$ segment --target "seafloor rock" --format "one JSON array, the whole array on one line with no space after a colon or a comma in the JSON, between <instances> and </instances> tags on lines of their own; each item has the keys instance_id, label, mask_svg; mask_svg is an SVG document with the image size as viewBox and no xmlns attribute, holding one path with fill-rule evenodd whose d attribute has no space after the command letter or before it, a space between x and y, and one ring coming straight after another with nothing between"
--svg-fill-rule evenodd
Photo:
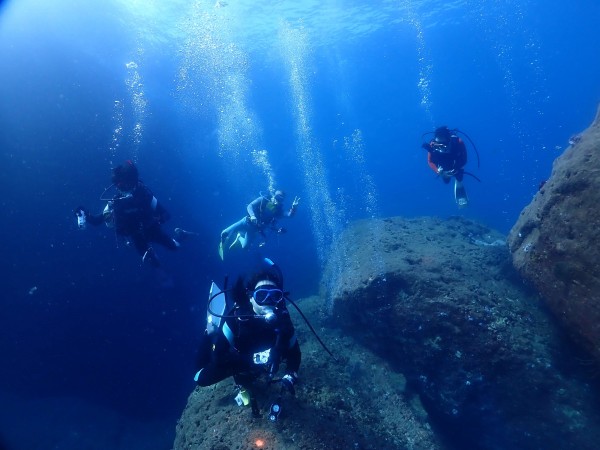
<instances>
[{"instance_id":1,"label":"seafloor rock","mask_svg":"<svg viewBox=\"0 0 600 450\"><path fill-rule=\"evenodd\" d=\"M263 416L257 419L252 418L248 407L238 407L234 400L235 393L233 381L229 379L208 388L196 388L189 398L188 403L176 428L175 450L243 450L247 449L280 450L361 450L402 449L429 450L444 449L429 425L427 415L417 397L405 398L405 377L390 368L388 363L364 348L352 338L341 334L340 330L323 327L323 301L318 296L300 301L299 306L317 330L320 337L335 355L337 361L327 354L292 307L290 309L302 350L302 364L295 397L283 397L280 420L274 423L266 419L270 404L280 393L278 385L267 387L265 382L258 386L257 395Z\"/></svg>"},{"instance_id":2,"label":"seafloor rock","mask_svg":"<svg viewBox=\"0 0 600 450\"><path fill-rule=\"evenodd\" d=\"M511 265L509 253L501 235L474 223L456 218L445 221L428 218L408 220L393 218L358 222L343 233L329 261L322 287L329 298L329 310L335 326L342 328L348 336L383 359L391 367L387 377L403 375L407 381L404 397L419 396L440 439L456 448L484 449L593 448L598 439L600 421L596 412L592 388L578 379L568 365L569 358L549 315L541 308L537 296L527 292Z\"/></svg>"},{"instance_id":3,"label":"seafloor rock","mask_svg":"<svg viewBox=\"0 0 600 450\"><path fill-rule=\"evenodd\" d=\"M175 449L231 450L235 449L306 450L489 449L594 448L600 437L600 427L594 390L579 378L553 325L536 295L524 291L524 285L512 266L503 236L478 224L455 218L446 221L430 218L411 219L394 218L356 222L342 234L329 260L323 279L323 296L302 300L299 305L337 360L330 357L321 347L297 313L290 307L304 354L295 398L283 397L281 420L272 424L266 417L251 419L249 409L236 406L232 379L208 388L197 388L190 396L176 430ZM279 394L278 387L262 385L257 395L263 413Z\"/></svg>"},{"instance_id":4,"label":"seafloor rock","mask_svg":"<svg viewBox=\"0 0 600 450\"><path fill-rule=\"evenodd\" d=\"M532 202L523 210L508 239L515 267L542 295L550 309L575 340L583 345L600 366L600 207L600 109L594 122L586 131L571 139L571 145L554 163L551 176L535 196Z\"/></svg>"}]
</instances>

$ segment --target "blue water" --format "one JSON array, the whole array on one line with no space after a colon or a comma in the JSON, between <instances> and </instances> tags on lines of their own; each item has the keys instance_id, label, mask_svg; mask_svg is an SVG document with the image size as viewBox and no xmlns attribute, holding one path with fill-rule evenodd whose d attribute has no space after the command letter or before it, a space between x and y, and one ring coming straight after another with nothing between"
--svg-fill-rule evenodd
<instances>
[{"instance_id":1,"label":"blue water","mask_svg":"<svg viewBox=\"0 0 600 450\"><path fill-rule=\"evenodd\" d=\"M116 416L126 430L113 439L125 448L168 448L173 439L175 423L191 390L195 345L204 320L203 306L210 282L237 268L222 264L216 251L220 230L242 217L247 203L272 186L302 198L298 215L285 223L287 234L269 239L268 252L283 267L288 288L296 298L317 293L321 269L331 243L349 220L374 216L463 215L506 233L550 172L553 160L564 150L570 136L584 130L594 118L600 97L597 27L600 5L596 0L561 1L361 1L343 0L251 1L65 0L0 2L0 137L3 222L1 271L3 283L0 346L4 369L0 372L0 445L4 438L12 448L89 448L90 437L111 427L93 415ZM167 230L179 225L201 235L176 254L157 249L174 285L162 288L150 271L106 229L77 230L72 210L80 203L97 212L104 207L99 195L110 183L110 167L134 158L145 181L173 216ZM481 161L480 168L472 145L466 169L482 180L465 177L471 206L458 211L450 187L442 184L427 166L420 136L441 124L464 130L476 145ZM153 424L151 433L136 423Z\"/></svg>"}]
</instances>

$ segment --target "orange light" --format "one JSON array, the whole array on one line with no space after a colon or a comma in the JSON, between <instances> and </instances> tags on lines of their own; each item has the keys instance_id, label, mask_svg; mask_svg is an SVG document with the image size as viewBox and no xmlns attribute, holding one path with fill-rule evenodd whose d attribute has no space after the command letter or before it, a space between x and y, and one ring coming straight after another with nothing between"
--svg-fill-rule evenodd
<instances>
[{"instance_id":1,"label":"orange light","mask_svg":"<svg viewBox=\"0 0 600 450\"><path fill-rule=\"evenodd\" d=\"M260 448L264 447L265 443L264 440L260 439L256 439L255 444L257 448Z\"/></svg>"}]
</instances>

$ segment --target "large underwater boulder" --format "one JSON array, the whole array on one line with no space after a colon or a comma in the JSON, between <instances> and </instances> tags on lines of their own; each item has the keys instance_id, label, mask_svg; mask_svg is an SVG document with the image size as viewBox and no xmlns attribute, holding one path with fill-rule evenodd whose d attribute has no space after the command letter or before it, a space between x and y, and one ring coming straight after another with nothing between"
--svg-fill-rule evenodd
<instances>
[{"instance_id":1,"label":"large underwater boulder","mask_svg":"<svg viewBox=\"0 0 600 450\"><path fill-rule=\"evenodd\" d=\"M293 307L289 307L302 349L302 364L295 397L283 396L281 420L273 424L265 417L271 403L280 394L276 385L258 384L257 396L264 417L252 419L248 408L235 405L233 380L229 379L208 388L195 388L176 428L175 450L192 449L223 450L262 448L272 450L376 450L533 449L550 448L573 449L594 448L600 437L600 422L594 390L573 371L562 337L535 293L528 291L513 267L503 235L465 219L393 218L354 222L343 232L332 251L322 278L322 295L300 300L298 304L335 359L323 349Z\"/></svg>"},{"instance_id":2,"label":"large underwater boulder","mask_svg":"<svg viewBox=\"0 0 600 450\"><path fill-rule=\"evenodd\" d=\"M541 294L550 309L574 339L586 349L599 366L600 364L600 117L600 109L590 128L571 139L571 146L554 162L551 176L535 196L532 202L524 209L509 235L508 241L515 267Z\"/></svg>"},{"instance_id":3,"label":"large underwater boulder","mask_svg":"<svg viewBox=\"0 0 600 450\"><path fill-rule=\"evenodd\" d=\"M454 448L487 449L592 448L599 437L600 424L591 388L567 370L568 352L550 316L541 306L537 294L527 290L512 266L509 253L503 236L481 225L459 218L444 221L432 218L403 219L391 218L383 220L366 220L355 223L342 234L329 260L323 279L323 297L327 295L331 322L362 346L376 354L390 367L389 376L403 375L407 384L401 387L404 398L419 397L438 436L444 442L453 442Z\"/></svg>"},{"instance_id":4,"label":"large underwater boulder","mask_svg":"<svg viewBox=\"0 0 600 450\"><path fill-rule=\"evenodd\" d=\"M410 448L417 450L445 450L429 424L427 414L417 398L409 399L404 397L406 381L402 374L393 371L386 362L337 329L324 326L323 301L318 296L299 301L299 306L326 345L335 356L335 360L323 349L297 312L290 306L290 312L294 321L302 351L302 362L295 398L285 395L282 399L282 414L277 422L270 422L267 417L269 406L280 394L279 385L257 384L256 395L262 414L262 418L252 418L249 407L238 407L234 400L236 393L232 379L225 380L211 387L197 388L189 396L187 405L176 427L175 450L242 450L259 448L263 450L401 450Z\"/></svg>"}]
</instances>

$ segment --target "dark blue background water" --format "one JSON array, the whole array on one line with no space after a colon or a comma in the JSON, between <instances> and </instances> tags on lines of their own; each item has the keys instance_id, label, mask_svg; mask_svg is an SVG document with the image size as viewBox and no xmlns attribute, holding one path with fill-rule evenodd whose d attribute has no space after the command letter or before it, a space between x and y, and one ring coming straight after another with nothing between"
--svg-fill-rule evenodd
<instances>
[{"instance_id":1,"label":"dark blue background water","mask_svg":"<svg viewBox=\"0 0 600 450\"><path fill-rule=\"evenodd\" d=\"M175 423L193 386L195 344L204 324L204 305L210 281L240 268L220 262L216 250L221 229L243 216L245 205L268 187L267 167L253 162L252 150L265 149L278 186L302 198L298 216L286 223L288 234L270 239L266 252L283 267L291 294L298 298L318 292L321 266L329 244L347 221L370 216L464 215L507 233L572 136L586 128L595 115L600 95L597 27L600 5L594 0L572 2L490 1L294 2L294 9L279 1L251 6L253 2L170 2L68 1L40 2L27 0L3 2L0 10L0 136L3 233L0 391L6 399L0 433L29 419L19 405L54 398L75 398L92 408L105 408L135 421L160 421L155 448L164 448L172 442ZM108 228L77 230L72 210L80 203L99 213L104 203L98 199L110 180L110 167L132 157L137 162L142 177L173 216L167 230L180 226L201 234L177 254L157 249L175 284L164 289L131 249L118 244ZM465 178L471 206L458 211L449 186L442 185L427 166L420 135L440 125L460 128L474 140L482 160L479 168L471 145L467 169L483 181ZM86 432L71 424L80 434L54 448L80 448ZM142 125L137 145L133 128L136 123ZM136 107L135 95L142 96L146 103ZM301 78L290 77L295 66ZM298 128L304 118L309 128Z\"/></svg>"}]
</instances>

